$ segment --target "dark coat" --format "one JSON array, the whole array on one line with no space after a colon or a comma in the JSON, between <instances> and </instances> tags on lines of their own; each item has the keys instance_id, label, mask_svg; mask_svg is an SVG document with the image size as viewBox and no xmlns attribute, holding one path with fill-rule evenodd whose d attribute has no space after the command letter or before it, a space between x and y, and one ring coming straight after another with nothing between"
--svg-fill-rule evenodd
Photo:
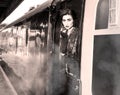
<instances>
[{"instance_id":1,"label":"dark coat","mask_svg":"<svg viewBox=\"0 0 120 95\"><path fill-rule=\"evenodd\" d=\"M81 47L80 44L81 35L80 34L78 30L78 28L72 27L74 28L70 31L72 31L70 35L68 37L67 33L63 33L61 30L60 37L60 52L64 53L66 55L71 56L71 55L75 57L78 57L80 52L79 52Z\"/></svg>"},{"instance_id":2,"label":"dark coat","mask_svg":"<svg viewBox=\"0 0 120 95\"><path fill-rule=\"evenodd\" d=\"M80 36L78 32L78 29L74 27L73 28L71 33L68 37L67 33L62 33L61 31L60 44L60 52L64 54L64 56L62 56L61 61L64 66L62 67L65 67L66 77L67 75L66 79L67 77L67 85L68 91L66 95L79 95L79 81L78 81L80 77L80 67L78 59L79 58L81 57L78 57L78 47L80 47L80 45L79 40Z\"/></svg>"},{"instance_id":3,"label":"dark coat","mask_svg":"<svg viewBox=\"0 0 120 95\"><path fill-rule=\"evenodd\" d=\"M56 51L51 57L52 59L50 63L49 61L49 65L51 62L52 67L51 65L52 69L51 74L49 80L50 81L49 84L49 92L48 90L49 94L47 95L79 95L79 83L78 79L80 78L80 69L79 71L80 67L79 64L78 57L77 57L79 53L78 54L78 50L81 48L78 49L78 45L80 47L79 41L80 35L79 37L78 29L74 27L71 31L72 31L72 34L68 37L66 33L61 33L63 32L57 33L61 35L59 42L60 43L57 49L55 47ZM63 53L66 55L62 56L60 54L60 52ZM74 51L72 46L76 47L75 48L75 52L72 51ZM59 48L60 50L60 51L59 53ZM70 75L73 74L73 76ZM59 37L58 38L59 40Z\"/></svg>"}]
</instances>

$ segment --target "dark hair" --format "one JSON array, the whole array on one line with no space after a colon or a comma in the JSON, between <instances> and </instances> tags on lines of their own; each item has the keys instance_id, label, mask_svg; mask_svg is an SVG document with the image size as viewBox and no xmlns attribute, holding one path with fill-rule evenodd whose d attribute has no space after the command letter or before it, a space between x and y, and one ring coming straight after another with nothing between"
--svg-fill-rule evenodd
<instances>
[{"instance_id":1,"label":"dark hair","mask_svg":"<svg viewBox=\"0 0 120 95\"><path fill-rule=\"evenodd\" d=\"M74 11L70 9L63 9L61 10L60 11L60 18L62 22L62 18L63 16L69 14L67 15L71 15L74 21L74 26L77 18L75 11Z\"/></svg>"}]
</instances>

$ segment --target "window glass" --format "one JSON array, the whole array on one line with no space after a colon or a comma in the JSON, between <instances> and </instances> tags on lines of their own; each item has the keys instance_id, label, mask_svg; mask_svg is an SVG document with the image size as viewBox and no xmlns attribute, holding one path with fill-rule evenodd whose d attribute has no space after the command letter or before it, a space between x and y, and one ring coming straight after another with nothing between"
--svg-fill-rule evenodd
<instances>
[{"instance_id":1,"label":"window glass","mask_svg":"<svg viewBox=\"0 0 120 95\"><path fill-rule=\"evenodd\" d=\"M96 17L96 22L95 29L107 29L108 28L108 24L109 12L109 0L99 0L97 8Z\"/></svg>"},{"instance_id":2,"label":"window glass","mask_svg":"<svg viewBox=\"0 0 120 95\"><path fill-rule=\"evenodd\" d=\"M120 68L120 60L119 55L120 57L120 41L119 43L120 38L120 34L116 34L118 35L107 35L99 36L95 36L94 42L94 46L93 61L93 66L92 87L93 95L119 95L120 83L119 84L120 76L119 78Z\"/></svg>"}]
</instances>

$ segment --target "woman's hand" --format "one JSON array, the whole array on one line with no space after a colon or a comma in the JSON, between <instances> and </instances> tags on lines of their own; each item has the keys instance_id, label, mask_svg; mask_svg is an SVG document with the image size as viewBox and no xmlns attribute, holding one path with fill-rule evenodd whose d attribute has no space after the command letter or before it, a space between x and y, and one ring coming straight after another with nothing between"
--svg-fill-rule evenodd
<instances>
[{"instance_id":1,"label":"woman's hand","mask_svg":"<svg viewBox=\"0 0 120 95\"><path fill-rule=\"evenodd\" d=\"M76 52L76 47L73 47L72 52L72 54L75 54Z\"/></svg>"},{"instance_id":2,"label":"woman's hand","mask_svg":"<svg viewBox=\"0 0 120 95\"><path fill-rule=\"evenodd\" d=\"M63 30L60 32L61 37L66 38L68 37L67 32L67 30L63 29L65 30L61 29Z\"/></svg>"}]
</instances>

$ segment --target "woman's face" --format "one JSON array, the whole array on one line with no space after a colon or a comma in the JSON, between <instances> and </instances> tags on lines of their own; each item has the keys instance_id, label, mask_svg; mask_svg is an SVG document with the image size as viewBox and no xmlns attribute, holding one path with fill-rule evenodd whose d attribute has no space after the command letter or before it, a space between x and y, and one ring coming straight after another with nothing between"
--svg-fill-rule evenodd
<instances>
[{"instance_id":1,"label":"woman's face","mask_svg":"<svg viewBox=\"0 0 120 95\"><path fill-rule=\"evenodd\" d=\"M73 17L71 15L67 14L68 15L64 15L62 18L62 23L64 27L64 28L69 29L72 27L73 27Z\"/></svg>"}]
</instances>

